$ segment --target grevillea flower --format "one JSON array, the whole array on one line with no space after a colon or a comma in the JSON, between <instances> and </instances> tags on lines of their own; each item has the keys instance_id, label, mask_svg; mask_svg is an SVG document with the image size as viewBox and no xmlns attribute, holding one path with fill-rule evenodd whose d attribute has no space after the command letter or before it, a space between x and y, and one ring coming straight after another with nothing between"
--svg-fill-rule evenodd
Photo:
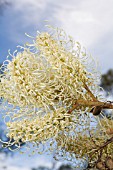
<instances>
[{"instance_id":1,"label":"grevillea flower","mask_svg":"<svg viewBox=\"0 0 113 170\"><path fill-rule=\"evenodd\" d=\"M5 120L8 115L10 117L10 121L7 122L7 136L14 140L13 144L19 144L20 138L24 143L31 142L45 142L51 139L58 139L58 135L62 132L66 132L66 133L74 131L76 133L76 124L79 124L79 113L83 111L84 112L90 108L84 106L80 106L80 108L75 109L70 115L68 111L76 101L82 99L86 101L91 101L94 99L89 92L86 87L92 91L98 99L98 92L99 88L97 84L98 80L98 76L95 70L92 71L92 63L90 62L90 58L82 48L80 44L75 42L72 38L68 36L60 29L56 29L50 34L47 32L43 32L38 34L34 39L33 44L28 44L23 47L23 49L13 55L12 56L12 60L8 60L7 59L8 63L5 67L3 75L0 78L0 95L4 100L6 102L12 107L6 108ZM8 146L12 145L9 140Z\"/></svg>"}]
</instances>

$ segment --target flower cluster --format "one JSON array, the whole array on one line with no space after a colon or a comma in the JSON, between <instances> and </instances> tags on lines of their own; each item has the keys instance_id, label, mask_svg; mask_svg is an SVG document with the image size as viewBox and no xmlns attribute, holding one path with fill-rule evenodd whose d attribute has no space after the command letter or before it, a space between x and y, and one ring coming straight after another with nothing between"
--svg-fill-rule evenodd
<instances>
[{"instance_id":1,"label":"flower cluster","mask_svg":"<svg viewBox=\"0 0 113 170\"><path fill-rule=\"evenodd\" d=\"M64 31L57 29L50 34L46 32L39 33L34 40L32 44L28 44L21 50L13 55L12 56L12 60L7 60L8 63L5 67L3 75L0 78L0 95L8 104L12 105L6 113L10 118L10 121L6 123L7 125L7 136L14 140L17 144L21 139L23 143L24 142L38 142L42 141L45 142L51 138L55 138L62 131L71 131L75 130L74 124L78 123L78 119L80 111L86 111L87 107L86 106L75 109L70 115L69 110L75 102L75 101L80 99L92 101L93 99L86 86L94 93L98 92L99 87L97 86L98 77L94 78L97 76L96 71L90 72L92 70L86 67L88 63L92 66L89 58L85 51L82 49L80 44L75 42L72 38L65 35Z\"/></svg>"},{"instance_id":2,"label":"flower cluster","mask_svg":"<svg viewBox=\"0 0 113 170\"><path fill-rule=\"evenodd\" d=\"M10 132L8 134L9 137L14 139L17 143L21 138L22 142L36 141L40 142L42 141L44 142L49 139L54 137L56 135L61 131L65 129L67 131L69 130L65 128L70 127L70 122L72 122L72 121L69 117L69 115L66 115L65 112L66 112L64 108L60 108L50 114L51 113L46 114L45 116L41 117L38 115L34 113L33 112L33 117L30 113L28 120L28 117L23 119L20 121L15 121L11 123L6 123L8 128L10 128Z\"/></svg>"}]
</instances>

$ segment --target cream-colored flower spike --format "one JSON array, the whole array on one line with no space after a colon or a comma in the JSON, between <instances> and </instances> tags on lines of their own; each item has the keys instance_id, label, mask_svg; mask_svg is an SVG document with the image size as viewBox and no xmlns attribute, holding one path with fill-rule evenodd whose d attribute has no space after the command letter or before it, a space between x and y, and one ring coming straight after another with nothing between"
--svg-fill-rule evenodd
<instances>
[{"instance_id":1,"label":"cream-colored flower spike","mask_svg":"<svg viewBox=\"0 0 113 170\"><path fill-rule=\"evenodd\" d=\"M4 72L0 79L0 96L10 105L9 109L8 106L6 110L5 120L8 115L10 117L10 121L6 123L7 125L7 136L14 140L13 144L18 144L19 147L19 141L26 142L45 142L49 139L55 138L60 132L65 131L71 131L75 130L75 125L78 120L78 112L83 111L91 107L81 106L70 113L69 111L77 100L92 101L96 100L98 96L94 97L90 92L96 93L99 88L97 84L98 78L97 76L95 81L96 72L90 72L92 68L89 68L90 62L90 58L83 51L80 44L73 41L72 38L65 35L64 31L57 29L50 34L47 32L43 32L37 35L32 44L28 44L23 47L23 51L21 50L15 54L5 67ZM8 146L12 145L10 140Z\"/></svg>"}]
</instances>

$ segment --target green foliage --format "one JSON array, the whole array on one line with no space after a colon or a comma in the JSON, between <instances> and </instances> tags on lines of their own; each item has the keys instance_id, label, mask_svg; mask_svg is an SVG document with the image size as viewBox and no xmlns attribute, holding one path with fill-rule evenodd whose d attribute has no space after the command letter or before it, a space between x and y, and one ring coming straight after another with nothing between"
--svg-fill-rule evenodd
<instances>
[{"instance_id":1,"label":"green foliage","mask_svg":"<svg viewBox=\"0 0 113 170\"><path fill-rule=\"evenodd\" d=\"M58 170L72 170L71 166L69 165L61 165Z\"/></svg>"},{"instance_id":2,"label":"green foliage","mask_svg":"<svg viewBox=\"0 0 113 170\"><path fill-rule=\"evenodd\" d=\"M40 166L37 168L32 168L32 170L53 170L49 168L44 166Z\"/></svg>"},{"instance_id":3,"label":"green foliage","mask_svg":"<svg viewBox=\"0 0 113 170\"><path fill-rule=\"evenodd\" d=\"M101 82L100 86L105 90L107 95L109 94L113 94L113 69L111 69L106 72L108 73L103 74L101 77Z\"/></svg>"}]
</instances>

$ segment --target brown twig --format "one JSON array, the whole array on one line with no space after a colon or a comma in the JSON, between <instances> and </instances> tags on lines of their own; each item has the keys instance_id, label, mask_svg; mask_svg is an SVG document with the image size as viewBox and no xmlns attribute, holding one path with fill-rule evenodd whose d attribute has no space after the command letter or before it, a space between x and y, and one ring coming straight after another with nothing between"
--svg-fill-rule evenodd
<instances>
[{"instance_id":1,"label":"brown twig","mask_svg":"<svg viewBox=\"0 0 113 170\"><path fill-rule=\"evenodd\" d=\"M77 102L75 102L82 106L92 106L90 107L95 106L102 106L104 110L105 109L113 109L113 104L107 102L95 101L91 101L81 100L77 100Z\"/></svg>"},{"instance_id":2,"label":"brown twig","mask_svg":"<svg viewBox=\"0 0 113 170\"><path fill-rule=\"evenodd\" d=\"M76 102L73 106L68 112L69 113L70 113L74 110L80 107L80 106L93 107L99 106L103 108L104 109L113 109L113 104L112 103L97 101L90 101L86 100L88 101L84 100L76 100Z\"/></svg>"},{"instance_id":3,"label":"brown twig","mask_svg":"<svg viewBox=\"0 0 113 170\"><path fill-rule=\"evenodd\" d=\"M99 146L98 147L98 148L93 151L90 156L90 160L91 160L93 155L96 153L98 153L98 159L95 163L95 165L94 163L92 167L89 163L89 167L90 167L94 168L96 164L97 165L100 161L101 163L102 152L103 154L103 149L108 145L113 142L113 135L111 138L106 141L103 145ZM89 162L90 162L90 161L89 160Z\"/></svg>"},{"instance_id":4,"label":"brown twig","mask_svg":"<svg viewBox=\"0 0 113 170\"><path fill-rule=\"evenodd\" d=\"M73 111L79 106L77 105L79 104L75 103L72 108L68 111L69 114L73 112L71 111Z\"/></svg>"},{"instance_id":5,"label":"brown twig","mask_svg":"<svg viewBox=\"0 0 113 170\"><path fill-rule=\"evenodd\" d=\"M94 155L96 151L97 152L98 152L102 150L109 144L113 142L113 135L111 138L106 141L103 145L99 146L100 147L96 149L90 156L91 159L92 155Z\"/></svg>"},{"instance_id":6,"label":"brown twig","mask_svg":"<svg viewBox=\"0 0 113 170\"><path fill-rule=\"evenodd\" d=\"M93 101L99 101L97 99L88 87L86 83L84 83L84 87L91 97Z\"/></svg>"},{"instance_id":7,"label":"brown twig","mask_svg":"<svg viewBox=\"0 0 113 170\"><path fill-rule=\"evenodd\" d=\"M104 102L98 101L98 100L91 91L88 87L86 83L83 83L84 87L89 94L92 99L92 100L87 101L85 100L76 100L75 104L74 104L70 110L69 109L68 113L73 113L71 112L78 108L78 110L80 106L93 107L92 110L92 112L95 108L97 112L99 107L100 110L105 109L113 109L113 103L111 102L107 103L109 102ZM100 111L98 115L99 115L101 111ZM96 115L95 113L94 115Z\"/></svg>"}]
</instances>

